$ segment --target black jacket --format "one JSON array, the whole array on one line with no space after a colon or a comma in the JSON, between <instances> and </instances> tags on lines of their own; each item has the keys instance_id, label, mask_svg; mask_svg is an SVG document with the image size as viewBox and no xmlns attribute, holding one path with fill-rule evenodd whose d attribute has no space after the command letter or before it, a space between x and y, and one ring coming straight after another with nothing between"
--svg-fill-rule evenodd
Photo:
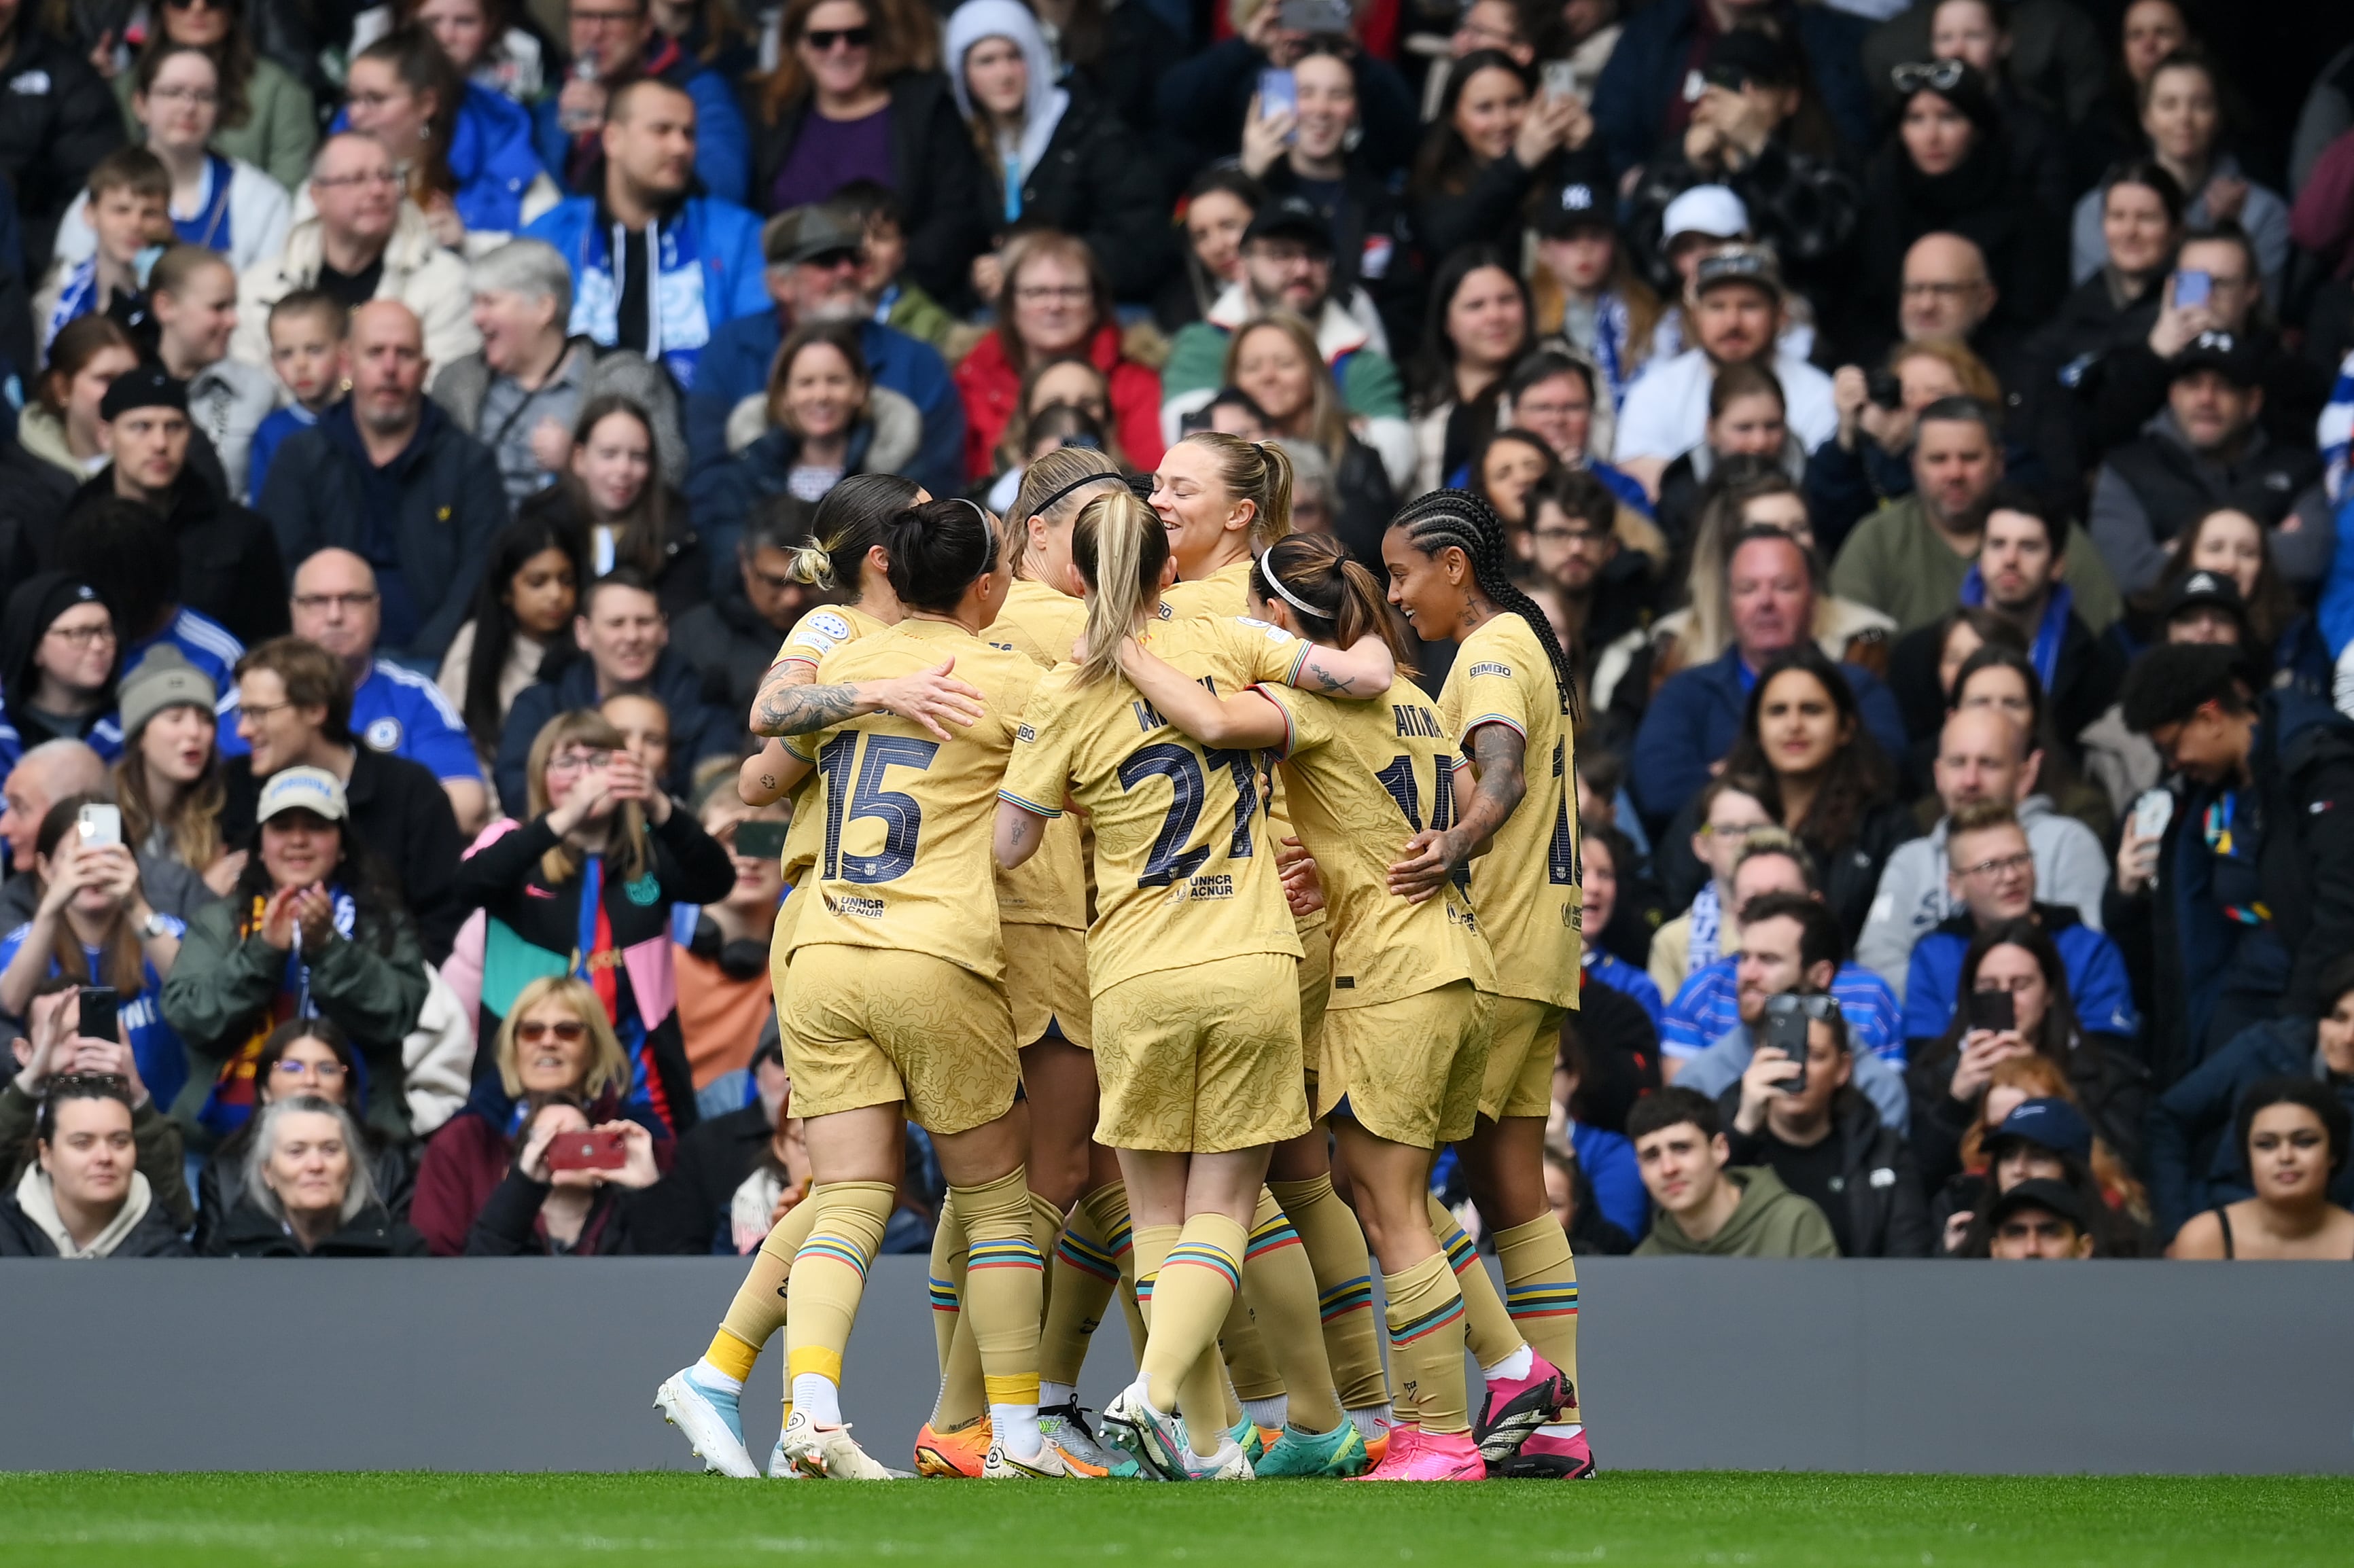
<instances>
[{"instance_id":1,"label":"black jacket","mask_svg":"<svg viewBox=\"0 0 2354 1568\"><path fill-rule=\"evenodd\" d=\"M774 1125L758 1100L748 1106L700 1122L677 1141L674 1161L662 1181L634 1195L628 1224L633 1251L650 1254L705 1255L715 1250L715 1239L724 1233L733 1195L758 1163L772 1136Z\"/></svg>"},{"instance_id":2,"label":"black jacket","mask_svg":"<svg viewBox=\"0 0 2354 1568\"><path fill-rule=\"evenodd\" d=\"M1850 1087L1841 1089L1831 1102L1832 1137L1840 1140L1840 1194L1845 1201L1846 1257L1920 1257L1929 1255L1931 1242L1926 1199L1905 1139L1883 1123L1869 1099ZM1772 1146L1762 1136L1742 1133L1733 1123L1740 1105L1741 1090L1738 1083L1725 1090L1719 1102L1734 1165L1770 1165Z\"/></svg>"},{"instance_id":3,"label":"black jacket","mask_svg":"<svg viewBox=\"0 0 2354 1568\"><path fill-rule=\"evenodd\" d=\"M1331 221L1333 251L1332 294L1344 298L1352 287L1371 301L1380 317L1394 361L1415 349L1423 329L1425 278L1416 240L1400 200L1353 154L1346 163L1336 200L1320 202L1303 185L1286 160L1278 160L1260 181L1273 196L1299 196L1315 205Z\"/></svg>"},{"instance_id":4,"label":"black jacket","mask_svg":"<svg viewBox=\"0 0 2354 1568\"><path fill-rule=\"evenodd\" d=\"M250 1119L213 1152L197 1177L197 1210L193 1245L198 1255L210 1255L226 1218L240 1207L244 1197L243 1160L255 1123ZM363 1126L369 1171L377 1200L394 1219L405 1223L416 1180L416 1146L396 1143L371 1127ZM398 1093L398 1086L387 1086L383 1092Z\"/></svg>"},{"instance_id":5,"label":"black jacket","mask_svg":"<svg viewBox=\"0 0 2354 1568\"><path fill-rule=\"evenodd\" d=\"M2005 137L1985 138L1957 168L1942 176L1923 176L1893 137L1866 171L1861 217L1857 227L1850 302L1860 323L1877 323L1894 319L1904 254L1914 241L1930 232L1958 233L1978 244L1998 291L1997 320L2031 326L2044 321L2065 292L2067 213L2046 210L2015 173L2016 160Z\"/></svg>"},{"instance_id":6,"label":"black jacket","mask_svg":"<svg viewBox=\"0 0 2354 1568\"><path fill-rule=\"evenodd\" d=\"M527 945L561 959L580 946L580 904L587 879L578 873L559 884L549 885L539 862L558 842L544 815L482 847L461 864L454 892L464 909L482 908ZM673 808L661 826L648 825L652 842L651 889L613 874L601 878L601 904L617 952L667 938L674 905L716 902L728 893L736 882L733 859L684 808ZM674 1007L664 1017L643 1017L649 1069L658 1081L647 1086L655 1114L673 1137L684 1132L696 1121L695 1093ZM499 1119L513 1102L502 1092L492 1048L500 1021L486 995L479 1018L474 1102Z\"/></svg>"},{"instance_id":7,"label":"black jacket","mask_svg":"<svg viewBox=\"0 0 2354 1568\"><path fill-rule=\"evenodd\" d=\"M2062 634L2047 699L2054 727L2062 742L2073 748L2082 730L2101 716L2116 699L2128 659L2113 637L2095 636L2078 615L2072 612ZM1886 682L1903 715L1909 739L1935 746L1946 716L1946 696L1938 685L1937 667L1942 652L1941 621L1903 635L1892 649Z\"/></svg>"},{"instance_id":8,"label":"black jacket","mask_svg":"<svg viewBox=\"0 0 2354 1568\"><path fill-rule=\"evenodd\" d=\"M1638 1099L1661 1086L1657 1031L1641 1001L1604 983L1581 981L1580 1006L1567 1013L1563 1028L1565 1041L1574 1036L1585 1061L1576 1100L1576 1116L1588 1125L1624 1136L1627 1116Z\"/></svg>"},{"instance_id":9,"label":"black jacket","mask_svg":"<svg viewBox=\"0 0 2354 1568\"><path fill-rule=\"evenodd\" d=\"M1038 164L1024 172L1018 230L1054 229L1081 238L1103 267L1115 297L1139 302L1151 298L1175 260L1168 199L1161 170L1125 123L1081 82L1069 85L1070 100ZM1002 178L991 170L985 189L999 193ZM1002 240L1006 225L992 225Z\"/></svg>"},{"instance_id":10,"label":"black jacket","mask_svg":"<svg viewBox=\"0 0 2354 1568\"><path fill-rule=\"evenodd\" d=\"M936 300L954 300L968 291L970 261L984 249L992 220L983 195L989 188L969 129L959 113L947 78L938 72L906 70L889 79L893 186L911 222L907 236L907 270ZM773 121L761 111L757 82L746 87L746 115L753 153L752 206L765 213L773 210L772 188L797 140L811 106L806 99L786 105Z\"/></svg>"},{"instance_id":11,"label":"black jacket","mask_svg":"<svg viewBox=\"0 0 2354 1568\"><path fill-rule=\"evenodd\" d=\"M2260 719L2249 761L2253 784L2243 793L2242 810L2253 806L2243 828L2257 839L2257 874L2271 928L2289 959L2277 993L2236 992L2208 1010L2206 1030L2194 1031L2191 1015L2199 978L2216 967L2221 912L2190 907L2184 883L2185 833L2192 835L2192 853L2206 853L2195 836L2214 791L2203 786L2182 791L2159 846L2159 886L2127 897L2112 883L2104 899L2104 927L2123 952L2151 1026L2150 1060L2157 1089L2162 1093L2248 1024L2278 1016L2317 1016L2319 972L2334 959L2354 948L2354 726L2326 705L2294 689L2267 692L2258 699Z\"/></svg>"},{"instance_id":12,"label":"black jacket","mask_svg":"<svg viewBox=\"0 0 2354 1568\"><path fill-rule=\"evenodd\" d=\"M469 617L495 536L509 520L505 493L493 453L429 399L424 399L419 437L394 462L379 470L368 460L347 400L328 410L316 425L289 436L272 459L259 503L290 570L323 546L354 550L381 568L397 567L416 607L418 629L406 646L389 652L438 662L459 626ZM391 486L395 522L392 538L372 539L366 495L376 486ZM282 606L282 582L275 590Z\"/></svg>"},{"instance_id":13,"label":"black jacket","mask_svg":"<svg viewBox=\"0 0 2354 1568\"><path fill-rule=\"evenodd\" d=\"M57 524L78 489L74 478L54 464L27 451L13 437L0 443L0 582L19 583L53 557Z\"/></svg>"},{"instance_id":14,"label":"black jacket","mask_svg":"<svg viewBox=\"0 0 2354 1568\"><path fill-rule=\"evenodd\" d=\"M249 1200L240 1201L222 1220L207 1256L242 1258L330 1258L420 1257L428 1255L424 1239L404 1223L394 1220L380 1203L367 1203L353 1219L311 1251L304 1252L284 1225Z\"/></svg>"},{"instance_id":15,"label":"black jacket","mask_svg":"<svg viewBox=\"0 0 2354 1568\"><path fill-rule=\"evenodd\" d=\"M1533 196L1580 180L1599 192L1610 189L1606 169L1597 149L1591 144L1580 153L1555 151L1533 171L1522 164L1514 149L1469 174L1458 190L1416 183L1408 192L1411 227L1434 267L1465 245L1490 244L1516 256L1527 203Z\"/></svg>"},{"instance_id":16,"label":"black jacket","mask_svg":"<svg viewBox=\"0 0 2354 1568\"><path fill-rule=\"evenodd\" d=\"M518 1169L512 1169L479 1211L466 1238L464 1256L568 1255L575 1256L610 1255L640 1252L633 1234L632 1215L642 1192L609 1186L597 1188L579 1234L571 1246L561 1246L551 1239L540 1224L540 1208L552 1190L550 1183L532 1181Z\"/></svg>"},{"instance_id":17,"label":"black jacket","mask_svg":"<svg viewBox=\"0 0 2354 1568\"><path fill-rule=\"evenodd\" d=\"M713 758L741 756L750 704L734 712L709 705L704 699L702 677L675 649L666 649L660 656L644 690L665 706L671 722L671 770L662 783L672 795L684 800L691 791L694 770L699 763ZM530 748L541 728L560 713L599 706L595 664L587 655L576 655L518 694L507 715L493 773L501 801L518 807L529 799L526 774Z\"/></svg>"},{"instance_id":18,"label":"black jacket","mask_svg":"<svg viewBox=\"0 0 2354 1568\"><path fill-rule=\"evenodd\" d=\"M355 745L353 772L345 786L354 832L392 872L405 906L414 920L427 962L437 966L447 958L465 913L455 902L451 883L464 847L448 796L431 771L417 762ZM241 847L251 843L261 781L253 777L249 757L223 763L226 799L218 822L226 842Z\"/></svg>"},{"instance_id":19,"label":"black jacket","mask_svg":"<svg viewBox=\"0 0 2354 1568\"><path fill-rule=\"evenodd\" d=\"M1865 814L1850 842L1834 848L1801 835L1821 869L1823 900L1839 917L1850 950L1860 935L1876 894L1882 869L1897 846L1919 835L1908 808L1893 802L1873 808Z\"/></svg>"},{"instance_id":20,"label":"black jacket","mask_svg":"<svg viewBox=\"0 0 2354 1568\"><path fill-rule=\"evenodd\" d=\"M685 499L673 489L668 499L673 535L665 543L662 568L652 576L651 584L664 615L673 620L707 599L712 568L699 535L692 525ZM533 493L516 507L517 517L539 520L561 535L586 541L590 536L591 524L572 484L560 481Z\"/></svg>"},{"instance_id":21,"label":"black jacket","mask_svg":"<svg viewBox=\"0 0 2354 1568\"><path fill-rule=\"evenodd\" d=\"M153 1198L146 1212L117 1246L106 1255L110 1258L188 1257L196 1255L181 1235L160 1198ZM0 1198L0 1258L56 1258L58 1255L52 1237L25 1213L13 1189Z\"/></svg>"},{"instance_id":22,"label":"black jacket","mask_svg":"<svg viewBox=\"0 0 2354 1568\"><path fill-rule=\"evenodd\" d=\"M2256 1083L2268 1078L2319 1076L2354 1111L2354 1079L2319 1075L2315 1022L2306 1018L2285 1018L2252 1026L2172 1086L2152 1107L2147 1120L2150 1196L2158 1235L2168 1239L2190 1217L2213 1206L2253 1195L2243 1151L2233 1146L2232 1135L2241 1097ZM2354 1161L2348 1161L2329 1181L2328 1199L2340 1206L2354 1207Z\"/></svg>"},{"instance_id":23,"label":"black jacket","mask_svg":"<svg viewBox=\"0 0 2354 1568\"><path fill-rule=\"evenodd\" d=\"M2151 1097L2148 1070L2131 1054L2131 1044L2118 1036L2079 1033L2072 1043L2063 1068L2077 1103L2095 1131L2126 1164L2138 1168L2144 1120ZM1915 1053L1906 1073L1911 1107L1910 1140L1925 1190L1939 1188L1962 1171L1960 1142L1978 1111L1981 1096L1967 1102L1956 1100L1949 1090L1956 1057L1941 1046Z\"/></svg>"},{"instance_id":24,"label":"black jacket","mask_svg":"<svg viewBox=\"0 0 2354 1568\"><path fill-rule=\"evenodd\" d=\"M1832 163L1790 150L1779 138L1768 138L1755 158L1738 169L1721 174L1706 173L1687 161L1681 153L1649 164L1631 198L1628 231L1644 272L1654 287L1680 298L1684 283L1664 253L1662 228L1666 208L1678 196L1701 185L1723 185L1743 200L1755 238L1774 245L1784 265L1786 278L1809 295L1819 294L1823 267L1840 253L1856 228L1861 196L1854 178Z\"/></svg>"},{"instance_id":25,"label":"black jacket","mask_svg":"<svg viewBox=\"0 0 2354 1568\"><path fill-rule=\"evenodd\" d=\"M2087 434L2094 450L2104 452L2136 440L2146 422L2165 407L2171 376L2169 366L2148 347L2147 337L2159 308L2153 293L2119 316L2110 350L2102 355L2092 386ZM2331 376L2282 344L2277 332L2253 325L2243 334L2256 346L2264 400L2259 424L2273 440L2291 448L2309 445L2332 383Z\"/></svg>"},{"instance_id":26,"label":"black jacket","mask_svg":"<svg viewBox=\"0 0 2354 1568\"><path fill-rule=\"evenodd\" d=\"M2170 415L2157 420L2138 438L2108 452L2105 465L2142 505L2152 542L2174 540L2206 513L2224 506L2245 513L2268 530L2278 526L2323 473L2322 459L2309 444L2282 445L2259 427L2246 431L2246 448L2238 461L2227 462L2193 451Z\"/></svg>"},{"instance_id":27,"label":"black jacket","mask_svg":"<svg viewBox=\"0 0 2354 1568\"><path fill-rule=\"evenodd\" d=\"M1172 174L1181 185L1204 164L1238 154L1241 128L1268 58L1246 39L1234 36L1174 63L1159 82L1154 122ZM1351 56L1363 137L1356 154L1380 178L1405 169L1422 128L1415 96L1396 66L1362 50Z\"/></svg>"},{"instance_id":28,"label":"black jacket","mask_svg":"<svg viewBox=\"0 0 2354 1568\"><path fill-rule=\"evenodd\" d=\"M173 487L167 517L179 554L179 603L218 621L248 647L288 630L287 574L276 538L261 514L225 497L221 486L206 479L192 440L190 458ZM69 527L76 511L116 496L111 463L77 489L58 527ZM54 559L54 534L39 546L43 561Z\"/></svg>"},{"instance_id":29,"label":"black jacket","mask_svg":"<svg viewBox=\"0 0 2354 1568\"><path fill-rule=\"evenodd\" d=\"M757 615L738 585L730 585L730 590L715 596L671 620L671 650L695 672L702 701L712 708L736 717L738 726L747 722L761 680L777 656L785 634Z\"/></svg>"},{"instance_id":30,"label":"black jacket","mask_svg":"<svg viewBox=\"0 0 2354 1568\"><path fill-rule=\"evenodd\" d=\"M123 115L108 85L90 69L85 52L54 40L38 29L32 8L16 14L13 49L0 71L0 169L13 188L23 224L26 277L41 277L50 260L58 222L76 196L82 194L91 167L125 141ZM24 365L19 371L29 376L35 367Z\"/></svg>"}]
</instances>

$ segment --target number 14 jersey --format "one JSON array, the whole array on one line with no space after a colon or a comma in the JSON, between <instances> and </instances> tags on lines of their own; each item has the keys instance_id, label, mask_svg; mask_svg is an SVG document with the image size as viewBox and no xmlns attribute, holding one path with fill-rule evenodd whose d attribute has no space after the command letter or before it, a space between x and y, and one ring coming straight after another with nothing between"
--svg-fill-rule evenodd
<instances>
[{"instance_id":1,"label":"number 14 jersey","mask_svg":"<svg viewBox=\"0 0 2354 1568\"><path fill-rule=\"evenodd\" d=\"M1301 954L1281 885L1264 801L1260 759L1253 751L1206 748L1176 730L1123 677L1080 686L1074 664L1046 674L1023 719L1004 782L1003 798L1039 815L1057 816L1066 795L1089 813L1094 831L1097 916L1088 934L1090 991L1095 994L1138 975L1255 953ZM1256 683L1288 681L1310 646L1276 627L1241 619L1197 619L1154 623L1140 637L1151 652L1225 696Z\"/></svg>"}]
</instances>

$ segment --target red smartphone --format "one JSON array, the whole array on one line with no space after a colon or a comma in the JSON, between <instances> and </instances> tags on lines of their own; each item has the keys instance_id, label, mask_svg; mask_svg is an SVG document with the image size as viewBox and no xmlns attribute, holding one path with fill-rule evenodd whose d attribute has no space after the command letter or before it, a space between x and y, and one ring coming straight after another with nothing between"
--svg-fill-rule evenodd
<instances>
[{"instance_id":1,"label":"red smartphone","mask_svg":"<svg viewBox=\"0 0 2354 1568\"><path fill-rule=\"evenodd\" d=\"M619 1128L565 1132L550 1140L545 1160L550 1171L578 1170L621 1170L627 1163L627 1150L624 1133Z\"/></svg>"}]
</instances>

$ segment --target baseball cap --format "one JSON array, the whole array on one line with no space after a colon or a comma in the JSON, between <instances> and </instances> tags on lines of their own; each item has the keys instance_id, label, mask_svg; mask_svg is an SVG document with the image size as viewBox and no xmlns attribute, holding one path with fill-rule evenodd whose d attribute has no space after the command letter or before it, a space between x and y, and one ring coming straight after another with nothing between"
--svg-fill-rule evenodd
<instances>
[{"instance_id":1,"label":"baseball cap","mask_svg":"<svg viewBox=\"0 0 2354 1568\"><path fill-rule=\"evenodd\" d=\"M99 410L101 418L110 422L134 409L159 407L187 412L186 386L156 365L145 363L117 377L103 396Z\"/></svg>"},{"instance_id":2,"label":"baseball cap","mask_svg":"<svg viewBox=\"0 0 2354 1568\"><path fill-rule=\"evenodd\" d=\"M215 708L218 694L212 680L193 665L177 647L167 641L153 645L123 677L119 687L120 724L125 738L135 738L149 720L168 708L184 705L198 706L209 715Z\"/></svg>"},{"instance_id":3,"label":"baseball cap","mask_svg":"<svg viewBox=\"0 0 2354 1568\"><path fill-rule=\"evenodd\" d=\"M1615 226L1615 198L1606 161L1598 155L1598 147L1593 147L1571 156L1558 182L1550 182L1539 191L1530 211L1529 225L1540 238L1560 238L1582 229Z\"/></svg>"},{"instance_id":4,"label":"baseball cap","mask_svg":"<svg viewBox=\"0 0 2354 1568\"><path fill-rule=\"evenodd\" d=\"M1988 1216L1988 1226L1999 1226L2006 1218L2023 1208L2041 1208L2072 1224L2081 1234L2091 1231L2090 1218L2077 1192L2067 1183L2046 1178L2033 1178L2019 1182L1995 1201Z\"/></svg>"},{"instance_id":5,"label":"baseball cap","mask_svg":"<svg viewBox=\"0 0 2354 1568\"><path fill-rule=\"evenodd\" d=\"M2243 334L2219 330L2201 333L2168 362L2169 380L2204 369L2215 370L2237 386L2244 388L2256 386L2262 377L2255 345Z\"/></svg>"},{"instance_id":6,"label":"baseball cap","mask_svg":"<svg viewBox=\"0 0 2354 1568\"><path fill-rule=\"evenodd\" d=\"M1749 217L1742 199L1726 186L1704 184L1687 189L1670 201L1663 213L1660 242L1663 248L1683 234L1695 233L1721 239L1737 239L1750 231Z\"/></svg>"},{"instance_id":7,"label":"baseball cap","mask_svg":"<svg viewBox=\"0 0 2354 1568\"><path fill-rule=\"evenodd\" d=\"M1262 238L1284 238L1302 241L1329 255L1332 246L1331 224L1323 213L1305 198L1293 195L1260 204L1243 235L1243 243Z\"/></svg>"},{"instance_id":8,"label":"baseball cap","mask_svg":"<svg viewBox=\"0 0 2354 1568\"><path fill-rule=\"evenodd\" d=\"M2226 609L2244 620L2245 605L2235 580L2224 575L2206 570L2190 572L2177 582L2167 597L2160 612L2160 620L2169 620L2179 612L2195 607L2212 606Z\"/></svg>"},{"instance_id":9,"label":"baseball cap","mask_svg":"<svg viewBox=\"0 0 2354 1568\"><path fill-rule=\"evenodd\" d=\"M304 810L329 821L342 822L349 816L345 787L334 774L317 767L299 766L283 769L270 777L261 789L256 811L256 822L266 821L275 815L292 810Z\"/></svg>"},{"instance_id":10,"label":"baseball cap","mask_svg":"<svg viewBox=\"0 0 2354 1568\"><path fill-rule=\"evenodd\" d=\"M864 231L827 204L815 203L787 210L769 219L761 230L763 257L769 266L800 264L825 254L864 249Z\"/></svg>"},{"instance_id":11,"label":"baseball cap","mask_svg":"<svg viewBox=\"0 0 2354 1568\"><path fill-rule=\"evenodd\" d=\"M2091 1157L2093 1134L2088 1123L2073 1105L2060 1097L2037 1097L2021 1102L1986 1139L1988 1147L2012 1140L2024 1141L2086 1161Z\"/></svg>"},{"instance_id":12,"label":"baseball cap","mask_svg":"<svg viewBox=\"0 0 2354 1568\"><path fill-rule=\"evenodd\" d=\"M1783 291L1777 264L1772 253L1762 246L1733 245L1719 249L1701 259L1691 281L1695 298L1718 285L1739 282L1759 285L1777 296Z\"/></svg>"}]
</instances>

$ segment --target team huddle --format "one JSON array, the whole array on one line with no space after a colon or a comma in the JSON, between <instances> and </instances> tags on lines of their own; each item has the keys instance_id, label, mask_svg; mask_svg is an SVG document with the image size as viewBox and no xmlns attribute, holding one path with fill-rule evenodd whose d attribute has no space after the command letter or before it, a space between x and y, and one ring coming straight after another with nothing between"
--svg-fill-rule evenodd
<instances>
[{"instance_id":1,"label":"team huddle","mask_svg":"<svg viewBox=\"0 0 2354 1568\"><path fill-rule=\"evenodd\" d=\"M896 1194L908 1121L928 1134L948 1184L929 1270L941 1392L913 1450L918 1474L996 1478L1582 1478L1594 1472L1575 1391L1577 1287L1569 1242L1545 1199L1542 1143L1561 1027L1579 981L1580 901L1568 662L1546 618L1509 580L1501 521L1469 492L1437 491L1404 509L1382 539L1386 586L1328 536L1289 535L1290 471L1281 449L1205 432L1170 450L1148 506L1098 451L1066 447L1034 462L1004 522L884 475L849 478L826 497L801 575L835 574L851 600L804 618L766 677L754 718L767 743L738 780L748 800L793 800L771 969L788 1073L814 1173L806 1196L777 1221L704 1357L663 1383L655 1403L712 1470L757 1477L738 1414L743 1383L771 1336L784 1335L787 1417L767 1473L777 1478L891 1479L844 1419L843 1351ZM1093 1330L1114 1310L1125 1317L1140 1372L1091 1424L1075 1388ZM1493 1239L1503 1294L1429 1184L1437 1151L1453 1146ZM1414 683L1393 605L1425 640L1458 645L1437 699ZM1375 1259L1387 1308L1387 1369L1371 1309ZM1463 1353L1485 1373L1475 1420Z\"/></svg>"}]
</instances>

